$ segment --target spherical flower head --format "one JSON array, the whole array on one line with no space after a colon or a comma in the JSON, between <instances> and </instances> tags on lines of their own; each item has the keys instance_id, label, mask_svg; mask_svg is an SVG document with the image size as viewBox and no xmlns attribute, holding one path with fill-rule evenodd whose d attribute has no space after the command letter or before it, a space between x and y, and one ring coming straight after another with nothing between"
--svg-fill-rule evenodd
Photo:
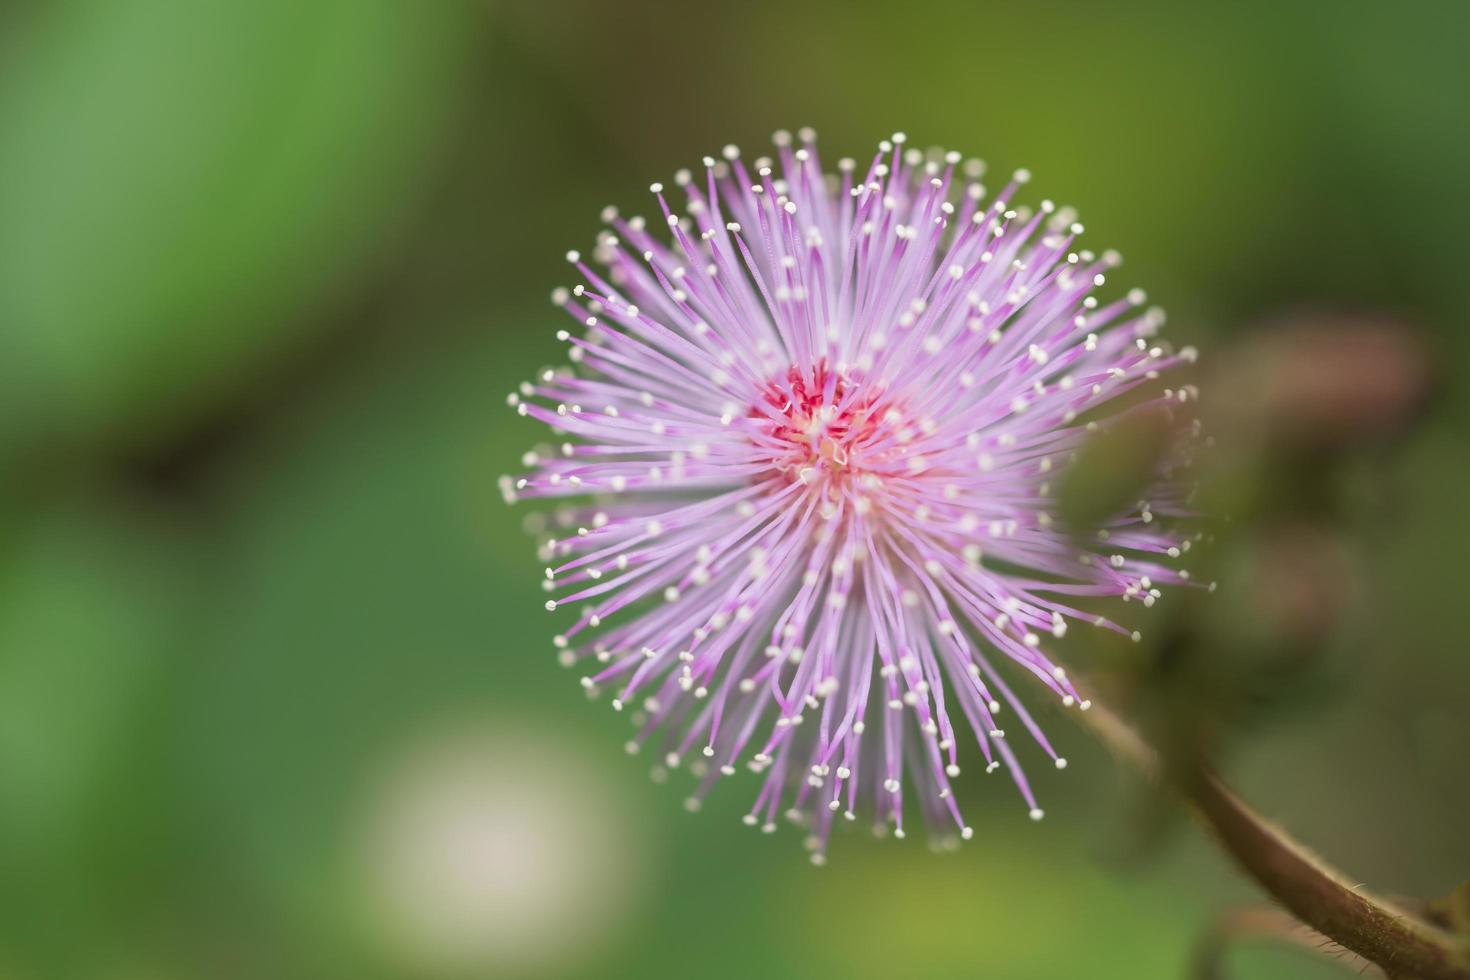
<instances>
[{"instance_id":1,"label":"spherical flower head","mask_svg":"<svg viewBox=\"0 0 1470 980\"><path fill-rule=\"evenodd\" d=\"M556 442L526 455L527 475L501 480L505 498L565 498L543 550L549 610L574 616L554 641L564 665L584 665L583 687L635 716L634 752L658 737L663 765L695 771L694 810L720 778L753 769L760 784L746 822L771 831L782 812L808 829L807 846L820 864L834 821L864 813L902 837L908 795L933 831L970 837L952 788L962 770L1007 771L1034 820L1043 813L1018 757L1030 741L1060 769L1065 765L1006 678L1031 675L1065 707L1091 704L1046 649L1075 622L1138 635L1086 607L1107 596L1154 602L1163 586L1188 580L1168 562L1189 545L1167 527L1184 509L1176 481L1166 480L1084 542L1057 522L1054 489L1080 444L1124 413L1192 401L1192 387L1162 388L1156 378L1192 356L1154 340L1163 314L1142 308L1143 293L1097 299L1119 257L1082 248L1075 216L1045 200L1034 210L1012 202L1029 176L1020 170L988 199L980 161L907 149L901 133L886 141L865 169L841 159L835 174L822 171L811 132L776 135L776 158L745 163L735 146L674 178L675 192L653 184L661 218L624 217L611 207L591 259L568 254L583 282L552 297L586 329L558 332L572 362L522 386L509 403L556 432Z\"/></svg>"}]
</instances>

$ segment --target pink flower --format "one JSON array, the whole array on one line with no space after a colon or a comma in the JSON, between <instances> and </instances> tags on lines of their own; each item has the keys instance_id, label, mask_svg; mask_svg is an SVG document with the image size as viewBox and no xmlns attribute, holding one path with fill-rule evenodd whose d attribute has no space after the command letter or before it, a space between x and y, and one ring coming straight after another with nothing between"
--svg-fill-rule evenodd
<instances>
[{"instance_id":1,"label":"pink flower","mask_svg":"<svg viewBox=\"0 0 1470 980\"><path fill-rule=\"evenodd\" d=\"M862 171L844 158L833 175L821 171L812 133L776 134L777 158L746 166L736 148L676 176L681 208L653 184L671 244L610 208L591 263L569 254L585 283L553 299L587 327L581 337L562 331L572 364L528 382L509 402L558 433L556 444L527 455L528 475L501 480L506 498L565 498L560 535L544 544L549 608L576 615L555 643L565 664L587 664L583 686L635 711L634 752L661 730L668 766L689 765L700 778L692 809L721 777L754 769L762 783L746 822L772 829L781 810L808 827L813 860L822 861L833 821L865 809L903 835L907 793L931 827L971 836L950 787L963 768L1008 772L1035 820L1043 815L1017 755L1028 737L1060 768L1065 765L996 665L1005 660L1032 674L1065 706L1091 704L1044 648L1074 623L1130 631L1078 605L1121 595L1152 605L1161 587L1188 579L1164 561L1189 545L1154 518L1180 513L1178 493L1168 481L1086 543L1057 525L1054 489L1087 433L1127 410L1192 400L1193 388L1164 389L1153 380L1193 354L1154 341L1163 314L1141 310L1141 290L1107 301L1094 298L1119 257L1078 247L1082 226L1047 200L1035 211L1014 202L1029 175L1019 170L988 204L979 161L909 149L897 133Z\"/></svg>"}]
</instances>

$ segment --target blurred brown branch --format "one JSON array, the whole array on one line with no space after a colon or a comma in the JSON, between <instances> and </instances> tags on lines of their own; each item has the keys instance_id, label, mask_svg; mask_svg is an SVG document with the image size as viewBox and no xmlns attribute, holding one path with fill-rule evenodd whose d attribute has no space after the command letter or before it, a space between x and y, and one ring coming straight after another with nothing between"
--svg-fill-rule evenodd
<instances>
[{"instance_id":1,"label":"blurred brown branch","mask_svg":"<svg viewBox=\"0 0 1470 980\"><path fill-rule=\"evenodd\" d=\"M1253 932L1335 944L1395 979L1470 980L1470 932L1452 916L1431 918L1431 903L1395 901L1359 887L1244 802L1213 770L1232 730L1300 687L1300 669L1338 628L1363 591L1358 563L1343 537L1340 474L1361 454L1384 448L1407 429L1432 388L1429 356L1414 328L1387 317L1320 312L1293 314L1227 349L1207 382L1208 452L1194 498L1205 527L1192 571L1232 585L1219 596L1186 596L1151 646L1152 656L1121 661L1113 704L1128 704L1129 723L1100 707L1080 716L1111 746L1161 786L1179 794L1235 861L1295 919L1255 912L1224 921L1201 948L1211 973L1230 935ZM1098 441L1096 455L1120 474L1112 481L1124 487L1156 465L1158 438L1122 430L1111 446ZM1106 467L1081 456L1077 472L1109 475ZM1079 508L1078 527L1096 525L1095 513ZM1080 496L1111 500L1089 484Z\"/></svg>"},{"instance_id":2,"label":"blurred brown branch","mask_svg":"<svg viewBox=\"0 0 1470 980\"><path fill-rule=\"evenodd\" d=\"M1470 937L1455 934L1424 919L1399 904L1355 885L1279 827L1269 822L1228 788L1217 775L1203 767L1167 777L1170 785L1184 796L1193 812L1240 865L1266 891L1306 925L1383 970L1386 975L1401 980L1470 980ZM1118 754L1154 778L1166 779L1166 770L1158 754L1129 725L1099 705L1086 713L1076 713Z\"/></svg>"}]
</instances>

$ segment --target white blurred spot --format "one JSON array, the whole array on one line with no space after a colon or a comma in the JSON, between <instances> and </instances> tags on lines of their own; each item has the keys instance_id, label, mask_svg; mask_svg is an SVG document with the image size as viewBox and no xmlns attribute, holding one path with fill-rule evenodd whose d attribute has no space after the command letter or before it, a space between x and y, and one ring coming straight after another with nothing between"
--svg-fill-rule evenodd
<instances>
[{"instance_id":1,"label":"white blurred spot","mask_svg":"<svg viewBox=\"0 0 1470 980\"><path fill-rule=\"evenodd\" d=\"M639 908L640 880L651 855L617 789L588 764L578 745L561 744L552 732L529 733L521 728L454 732L427 739L388 766L370 800L360 862L376 934L386 945L384 952L415 972L456 976L468 971L554 972L603 952L617 927Z\"/></svg>"}]
</instances>

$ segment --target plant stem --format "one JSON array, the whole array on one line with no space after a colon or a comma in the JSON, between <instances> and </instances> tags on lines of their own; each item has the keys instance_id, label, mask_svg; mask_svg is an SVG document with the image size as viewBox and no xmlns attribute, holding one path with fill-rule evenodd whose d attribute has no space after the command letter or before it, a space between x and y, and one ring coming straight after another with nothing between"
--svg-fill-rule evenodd
<instances>
[{"instance_id":1,"label":"plant stem","mask_svg":"<svg viewBox=\"0 0 1470 980\"><path fill-rule=\"evenodd\" d=\"M1250 876L1297 918L1340 945L1379 966L1388 976L1405 980L1470 980L1470 952L1464 939L1419 918L1387 899L1355 886L1283 830L1264 819L1209 770L1198 770L1173 784L1197 816ZM1128 724L1096 705L1080 717L1116 751L1157 779L1164 770L1158 755Z\"/></svg>"}]
</instances>

